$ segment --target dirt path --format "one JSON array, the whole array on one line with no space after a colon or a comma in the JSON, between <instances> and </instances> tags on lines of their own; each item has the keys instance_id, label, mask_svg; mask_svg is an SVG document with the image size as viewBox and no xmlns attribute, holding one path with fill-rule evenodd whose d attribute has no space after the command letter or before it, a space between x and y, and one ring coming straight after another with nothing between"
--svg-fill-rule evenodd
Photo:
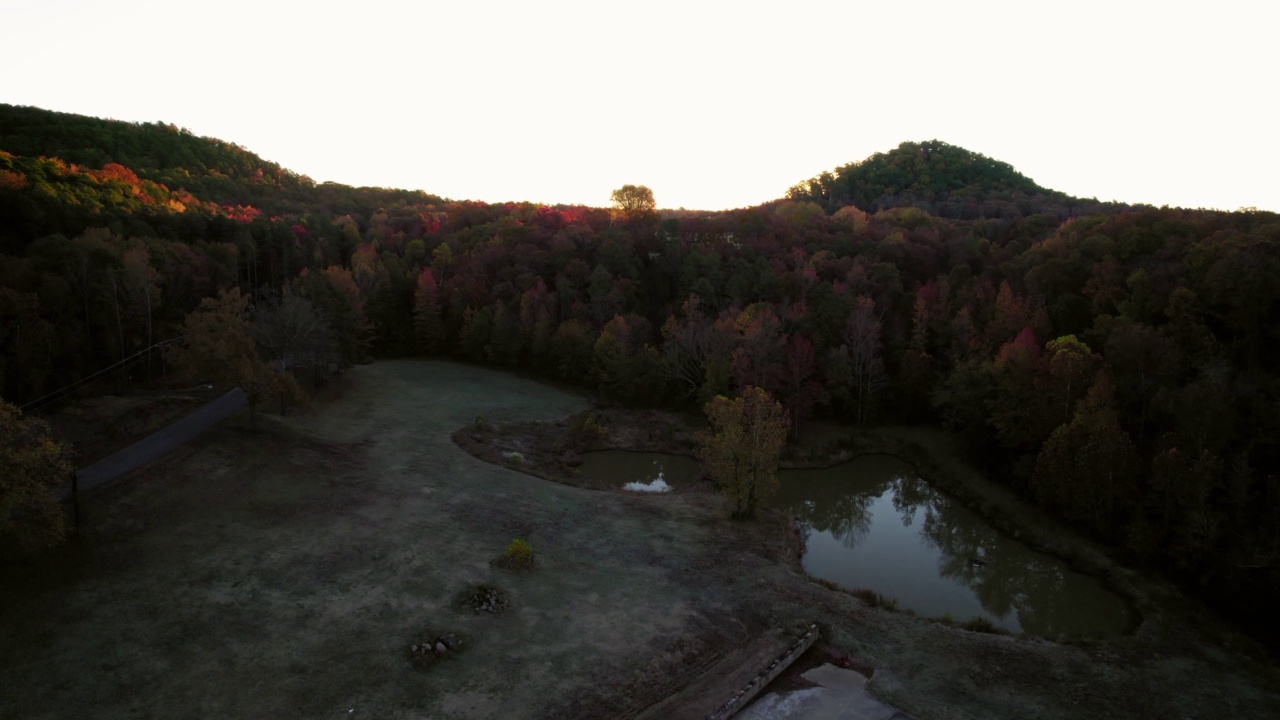
<instances>
[{"instance_id":1,"label":"dirt path","mask_svg":"<svg viewBox=\"0 0 1280 720\"><path fill-rule=\"evenodd\" d=\"M481 415L493 422L553 418L583 410L586 400L510 375L445 363L400 361L361 367L348 374L347 392L321 404L314 415L270 419L256 432L234 427L218 431L157 464L86 495L84 511L90 530L76 547L42 561L36 569L3 568L0 598L0 718L114 717L621 718L639 714L750 638L817 620L829 639L876 668L871 690L918 718L1267 717L1280 703L1276 673L1184 634L1071 647L970 633L863 606L858 600L808 581L787 560L785 534L766 524L729 524L717 497L696 493L659 497L633 496L568 487L481 462L456 447L449 434ZM464 644L424 670L413 665L408 647L420 637L455 632ZM474 613L458 601L476 582L498 586L509 592L513 606L504 614ZM527 539L539 554L535 572L514 574L489 565L515 536Z\"/></svg>"}]
</instances>

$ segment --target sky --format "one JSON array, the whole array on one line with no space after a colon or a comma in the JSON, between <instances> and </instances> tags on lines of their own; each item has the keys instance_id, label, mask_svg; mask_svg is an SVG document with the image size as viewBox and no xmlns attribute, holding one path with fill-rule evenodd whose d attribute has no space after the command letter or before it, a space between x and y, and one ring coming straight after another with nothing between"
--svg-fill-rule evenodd
<instances>
[{"instance_id":1,"label":"sky","mask_svg":"<svg viewBox=\"0 0 1280 720\"><path fill-rule=\"evenodd\" d=\"M1280 71L1280 5L1266 0L1010 2L811 1L484 2L361 2L0 0L6 48L0 71L0 102L137 122L161 121L232 142L317 181L418 189L453 199L608 205L611 190L627 183L650 186L660 207L715 210L753 205L783 196L790 185L908 141L941 140L1009 163L1043 186L1084 197L1159 205L1280 210L1280 147L1275 95Z\"/></svg>"}]
</instances>

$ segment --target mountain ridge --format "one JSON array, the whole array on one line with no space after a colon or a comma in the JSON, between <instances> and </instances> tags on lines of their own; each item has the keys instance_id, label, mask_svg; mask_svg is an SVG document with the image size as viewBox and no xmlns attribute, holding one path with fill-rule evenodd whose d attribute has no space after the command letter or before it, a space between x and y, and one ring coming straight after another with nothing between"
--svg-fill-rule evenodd
<instances>
[{"instance_id":1,"label":"mountain ridge","mask_svg":"<svg viewBox=\"0 0 1280 720\"><path fill-rule=\"evenodd\" d=\"M311 177L269 160L232 141L203 136L163 121L137 123L0 103L0 150L27 157L49 156L97 169L111 163L122 164L140 177L221 204L249 204L269 210L296 211L296 203L312 200L316 189L328 185L364 189L342 183L316 183ZM868 212L907 206L918 207L932 214L955 219L1008 218L1044 213L1062 217L1098 212L1111 212L1135 206L1080 198L1040 186L1007 163L936 139L902 142L898 147L844 164L794 185L784 196L761 204L787 199L815 202L830 214L849 204ZM442 197L426 191L403 188L366 188L397 196Z\"/></svg>"}]
</instances>

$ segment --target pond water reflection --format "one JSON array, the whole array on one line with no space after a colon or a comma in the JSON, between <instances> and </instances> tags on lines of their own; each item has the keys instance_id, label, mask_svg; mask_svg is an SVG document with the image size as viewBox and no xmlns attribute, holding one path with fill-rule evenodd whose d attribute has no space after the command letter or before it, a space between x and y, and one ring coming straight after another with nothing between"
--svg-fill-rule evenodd
<instances>
[{"instance_id":1,"label":"pond water reflection","mask_svg":"<svg viewBox=\"0 0 1280 720\"><path fill-rule=\"evenodd\" d=\"M780 491L772 504L799 519L806 543L802 563L808 573L848 588L867 588L898 601L899 606L930 618L949 615L959 622L982 617L1005 629L1051 638L1066 636L1105 637L1128 633L1134 619L1126 604L1096 579L1070 569L1066 563L999 532L956 499L929 486L908 464L887 455L868 455L828 469L780 471ZM691 458L671 454L612 450L584 453L579 473L594 486L620 488L629 483L650 483L659 478L676 489L697 481L700 464Z\"/></svg>"},{"instance_id":2,"label":"pond water reflection","mask_svg":"<svg viewBox=\"0 0 1280 720\"><path fill-rule=\"evenodd\" d=\"M961 622L980 616L1003 628L1051 638L1065 636L1104 637L1127 633L1134 619L1125 603L1096 579L1070 569L1065 563L1000 533L957 500L927 485L908 464L889 456L871 455L823 470L791 470L780 472L780 491L773 504L799 519L805 539L804 566L808 573L849 588L867 588L898 601L900 607L930 618L946 614Z\"/></svg>"}]
</instances>

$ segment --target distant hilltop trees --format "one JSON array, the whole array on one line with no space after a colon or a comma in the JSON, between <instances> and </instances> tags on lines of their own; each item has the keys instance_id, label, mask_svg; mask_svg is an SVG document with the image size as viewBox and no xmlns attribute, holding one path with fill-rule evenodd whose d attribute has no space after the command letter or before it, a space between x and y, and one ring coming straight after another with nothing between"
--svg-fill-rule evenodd
<instances>
[{"instance_id":1,"label":"distant hilltop trees","mask_svg":"<svg viewBox=\"0 0 1280 720\"><path fill-rule=\"evenodd\" d=\"M906 141L888 153L876 153L865 160L844 165L792 187L787 194L790 199L813 201L831 213L848 204L872 212L898 207L918 207L938 216L957 219L1007 218L1046 213L1062 218L1080 214L1116 211L1124 206L1076 198L1041 187L1008 164L965 149L936 140L919 143Z\"/></svg>"}]
</instances>

